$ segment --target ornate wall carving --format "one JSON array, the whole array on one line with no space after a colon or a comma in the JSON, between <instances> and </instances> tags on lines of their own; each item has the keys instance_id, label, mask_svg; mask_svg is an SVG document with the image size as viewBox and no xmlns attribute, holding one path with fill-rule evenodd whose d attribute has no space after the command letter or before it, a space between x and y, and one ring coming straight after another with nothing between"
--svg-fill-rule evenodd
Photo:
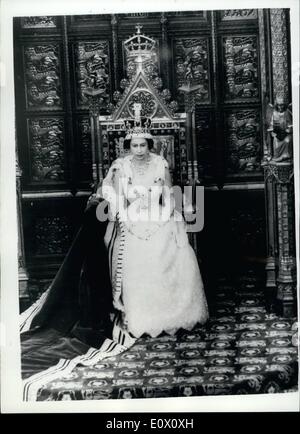
<instances>
[{"instance_id":1,"label":"ornate wall carving","mask_svg":"<svg viewBox=\"0 0 300 434\"><path fill-rule=\"evenodd\" d=\"M181 86L188 80L194 85L200 85L199 89L196 93L196 103L208 103L210 99L209 80L209 55L208 42L207 38L183 38L174 40L174 62L176 86L177 90Z\"/></svg>"},{"instance_id":2,"label":"ornate wall carving","mask_svg":"<svg viewBox=\"0 0 300 434\"><path fill-rule=\"evenodd\" d=\"M223 46L224 64L226 80L225 91L225 100L230 101L256 99L259 97L258 74L257 36L233 36L223 38Z\"/></svg>"},{"instance_id":3,"label":"ornate wall carving","mask_svg":"<svg viewBox=\"0 0 300 434\"><path fill-rule=\"evenodd\" d=\"M228 9L230 10L226 10L220 11L221 20L224 21L242 20L255 19L257 18L257 9Z\"/></svg>"},{"instance_id":4,"label":"ornate wall carving","mask_svg":"<svg viewBox=\"0 0 300 434\"><path fill-rule=\"evenodd\" d=\"M53 28L57 26L57 18L53 16L34 16L30 17L27 17L21 18L21 27L25 29L46 28Z\"/></svg>"},{"instance_id":5,"label":"ornate wall carving","mask_svg":"<svg viewBox=\"0 0 300 434\"><path fill-rule=\"evenodd\" d=\"M58 44L54 44L37 45L33 45L24 47L25 66L24 64L25 74L26 102L27 108L32 109L56 109L62 107L62 94L60 72L60 54Z\"/></svg>"},{"instance_id":6,"label":"ornate wall carving","mask_svg":"<svg viewBox=\"0 0 300 434\"><path fill-rule=\"evenodd\" d=\"M260 126L260 118L258 110L233 110L235 111L228 112L225 117L226 135L228 158L227 162L228 166L227 168L229 173L246 173L258 171L260 166L259 162L260 136L259 130Z\"/></svg>"},{"instance_id":7,"label":"ornate wall carving","mask_svg":"<svg viewBox=\"0 0 300 434\"><path fill-rule=\"evenodd\" d=\"M28 120L28 124L30 145L30 155L31 177L31 181L38 182L61 181L65 180L65 164L64 141L64 122L62 119L54 118L49 118L45 119L32 119Z\"/></svg>"},{"instance_id":8,"label":"ornate wall carving","mask_svg":"<svg viewBox=\"0 0 300 434\"><path fill-rule=\"evenodd\" d=\"M272 56L273 78L273 91L274 95L281 94L285 97L287 101L290 101L289 90L289 70L288 66L289 62L288 57L287 26L286 19L286 13L284 9L270 9L270 17L272 45Z\"/></svg>"},{"instance_id":9,"label":"ornate wall carving","mask_svg":"<svg viewBox=\"0 0 300 434\"><path fill-rule=\"evenodd\" d=\"M99 96L102 100L101 102L104 107L109 103L110 93L110 73L109 64L110 60L109 55L109 45L108 41L99 41L95 42L80 42L75 45L75 58L76 66L75 64L77 79L77 105L82 108L87 108L88 104L88 100L85 94L85 90L96 90L100 92Z\"/></svg>"},{"instance_id":10,"label":"ornate wall carving","mask_svg":"<svg viewBox=\"0 0 300 434\"><path fill-rule=\"evenodd\" d=\"M44 216L36 219L34 227L35 235L35 255L63 254L67 252L72 240L72 235L70 225L67 218L63 216Z\"/></svg>"}]
</instances>

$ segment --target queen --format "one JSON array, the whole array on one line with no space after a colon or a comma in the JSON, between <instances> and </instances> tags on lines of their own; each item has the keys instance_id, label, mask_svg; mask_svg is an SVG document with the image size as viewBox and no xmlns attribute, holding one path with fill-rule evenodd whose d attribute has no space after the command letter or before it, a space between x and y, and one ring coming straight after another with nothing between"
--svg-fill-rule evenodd
<instances>
[{"instance_id":1,"label":"queen","mask_svg":"<svg viewBox=\"0 0 300 434\"><path fill-rule=\"evenodd\" d=\"M173 335L180 329L191 330L197 323L204 324L208 318L208 309L200 272L195 254L189 243L183 216L175 209L170 173L167 161L161 156L150 152L153 145L153 139L146 128L142 128L135 118L134 125L126 136L124 142L124 147L127 151L127 155L114 161L97 193L108 201L110 206L109 214L110 218L105 237L105 241L109 256L114 308L120 313L122 326L132 337L137 338L145 334L155 337L164 332ZM101 210L97 209L98 217Z\"/></svg>"}]
</instances>

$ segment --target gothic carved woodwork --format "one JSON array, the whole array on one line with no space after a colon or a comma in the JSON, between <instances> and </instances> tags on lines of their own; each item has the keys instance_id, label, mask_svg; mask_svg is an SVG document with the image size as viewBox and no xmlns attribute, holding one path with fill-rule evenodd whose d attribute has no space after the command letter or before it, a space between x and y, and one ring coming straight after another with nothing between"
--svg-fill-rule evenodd
<instances>
[{"instance_id":1,"label":"gothic carved woodwork","mask_svg":"<svg viewBox=\"0 0 300 434\"><path fill-rule=\"evenodd\" d=\"M268 151L267 140L268 142L267 130L266 107L269 101L268 92L269 76L268 78L269 71L266 59L267 51L267 40L264 10L258 10L258 16L259 38L259 46L260 68L260 88L261 92L262 122L262 137L263 147L262 164L268 157Z\"/></svg>"},{"instance_id":2,"label":"gothic carved woodwork","mask_svg":"<svg viewBox=\"0 0 300 434\"><path fill-rule=\"evenodd\" d=\"M225 92L224 96L226 101L234 101L257 100L259 96L258 67L257 38L256 36L231 36L223 38L223 45L224 65L226 81Z\"/></svg>"},{"instance_id":3,"label":"gothic carved woodwork","mask_svg":"<svg viewBox=\"0 0 300 434\"><path fill-rule=\"evenodd\" d=\"M72 239L72 232L67 218L63 216L41 216L36 219L34 227L35 237L35 255L65 254L68 250L70 246Z\"/></svg>"},{"instance_id":4,"label":"gothic carved woodwork","mask_svg":"<svg viewBox=\"0 0 300 434\"><path fill-rule=\"evenodd\" d=\"M220 11L221 21L227 21L244 20L257 19L257 9L228 9L230 10L226 10Z\"/></svg>"},{"instance_id":5,"label":"gothic carved woodwork","mask_svg":"<svg viewBox=\"0 0 300 434\"><path fill-rule=\"evenodd\" d=\"M167 89L162 89L162 80L158 77L152 81L147 79L145 74L142 75L139 80L134 80L134 78L130 81L122 79L120 84L123 92L117 90L114 94L115 105L111 104L110 111L115 113L114 116L125 119L133 117L133 104L137 103L141 105L141 116L162 118L171 116L175 114L178 108L178 104L177 101L171 101L171 92ZM149 89L149 83L151 87Z\"/></svg>"},{"instance_id":6,"label":"gothic carved woodwork","mask_svg":"<svg viewBox=\"0 0 300 434\"><path fill-rule=\"evenodd\" d=\"M60 60L60 52L58 44L54 44L49 44L25 46L24 49L25 86L26 92L26 104L28 109L42 110L46 110L62 108L62 90L60 73L61 69Z\"/></svg>"},{"instance_id":7,"label":"gothic carved woodwork","mask_svg":"<svg viewBox=\"0 0 300 434\"><path fill-rule=\"evenodd\" d=\"M272 51L272 62L273 84L273 91L275 95L281 95L288 101L290 101L289 88L289 67L288 69L289 61L288 44L286 11L283 9L270 9L270 22L272 45L271 43Z\"/></svg>"},{"instance_id":8,"label":"gothic carved woodwork","mask_svg":"<svg viewBox=\"0 0 300 434\"><path fill-rule=\"evenodd\" d=\"M126 124L130 119L151 118L151 133L154 137L154 152L163 153L169 162L171 170L174 174L174 179L178 183L182 182L186 173L186 147L184 142L185 138L185 115L176 113L177 107L177 102L171 101L171 92L167 89L162 89L162 81L160 77L149 74L146 61L152 58L152 54L156 52L157 40L144 35L141 31L142 26L136 25L136 33L126 40L123 45L128 58L136 64L135 74L129 79L122 79L120 83L121 90L114 93L115 105L111 104L110 109L110 116L100 116L99 125L102 133L97 135L102 167L97 167L104 176L113 160L125 154L123 144L126 133ZM183 171L180 175L180 164L182 164ZM95 163L99 166L100 157Z\"/></svg>"},{"instance_id":9,"label":"gothic carved woodwork","mask_svg":"<svg viewBox=\"0 0 300 434\"><path fill-rule=\"evenodd\" d=\"M136 103L140 103L141 105L141 115L147 117L153 117L156 112L157 108L157 105L155 100L152 94L149 92L145 90L138 90L131 95L128 101L128 113L129 117L133 118L134 116L134 107Z\"/></svg>"},{"instance_id":10,"label":"gothic carved woodwork","mask_svg":"<svg viewBox=\"0 0 300 434\"><path fill-rule=\"evenodd\" d=\"M19 289L20 299L28 299L28 276L26 268L24 244L23 227L22 203L21 196L21 178L22 174L19 165L18 160L18 156L16 156L16 176L17 198L17 213L18 235L18 267Z\"/></svg>"},{"instance_id":11,"label":"gothic carved woodwork","mask_svg":"<svg viewBox=\"0 0 300 434\"><path fill-rule=\"evenodd\" d=\"M169 50L168 23L168 19L165 12L162 12L160 16L161 30L161 38L162 42L161 47L160 53L161 51L161 57L162 75L167 86L168 87L170 87L170 76L169 72L170 55Z\"/></svg>"},{"instance_id":12,"label":"gothic carved woodwork","mask_svg":"<svg viewBox=\"0 0 300 434\"><path fill-rule=\"evenodd\" d=\"M287 11L280 9L270 9L265 15L266 21L260 15L260 35L265 38L266 46L269 50L269 66L262 71L271 85L269 87L265 86L266 96L263 102L263 112L264 120L263 124L264 148L263 164L265 177L266 195L268 250L268 256L266 268L267 287L276 288L277 292L277 299L281 304L284 315L290 316L294 315L296 278L295 273L295 258L294 197L292 149L292 119L291 106L287 107L286 102L291 100L289 89L289 61L288 44ZM264 31L264 21L269 24L269 32ZM261 57L265 52L261 50Z\"/></svg>"},{"instance_id":13,"label":"gothic carved woodwork","mask_svg":"<svg viewBox=\"0 0 300 434\"><path fill-rule=\"evenodd\" d=\"M257 172L260 167L260 134L259 130L260 122L260 118L258 110L239 110L227 112L225 117L226 133L226 138L228 149L228 163L227 170L229 174L250 173Z\"/></svg>"},{"instance_id":14,"label":"gothic carved woodwork","mask_svg":"<svg viewBox=\"0 0 300 434\"><path fill-rule=\"evenodd\" d=\"M25 17L21 18L21 27L25 29L32 29L55 28L57 25L57 18L54 16L34 16L30 17Z\"/></svg>"},{"instance_id":15,"label":"gothic carved woodwork","mask_svg":"<svg viewBox=\"0 0 300 434\"><path fill-rule=\"evenodd\" d=\"M86 91L98 91L102 107L106 107L109 102L111 85L110 81L109 54L109 46L108 41L99 41L95 42L81 42L77 43L75 48L77 83L77 103L80 108L88 108L88 99L86 95Z\"/></svg>"},{"instance_id":16,"label":"gothic carved woodwork","mask_svg":"<svg viewBox=\"0 0 300 434\"><path fill-rule=\"evenodd\" d=\"M216 151L214 156L215 164L215 172L216 182L219 188L223 187L224 181L224 165L223 151L222 151L224 144L224 135L222 135L222 119L221 98L221 94L222 84L220 80L216 79L218 76L218 72L220 68L220 56L218 55L217 30L217 11L211 11L211 31L212 39L211 43L212 61L212 65L213 75L215 78L213 81L213 89L215 106L214 115L215 120L214 127L214 133L213 142L215 143L215 147Z\"/></svg>"},{"instance_id":17,"label":"gothic carved woodwork","mask_svg":"<svg viewBox=\"0 0 300 434\"><path fill-rule=\"evenodd\" d=\"M272 162L292 162L293 156L293 122L292 118L291 103L289 107L281 96L276 96L274 105L268 104L265 117L266 119L267 145L266 160L272 160Z\"/></svg>"},{"instance_id":18,"label":"gothic carved woodwork","mask_svg":"<svg viewBox=\"0 0 300 434\"><path fill-rule=\"evenodd\" d=\"M80 181L91 181L92 176L91 175L92 162L91 139L91 132L90 119L87 117L80 117L78 120L78 138L79 136L78 144L79 148L80 174Z\"/></svg>"},{"instance_id":19,"label":"gothic carved woodwork","mask_svg":"<svg viewBox=\"0 0 300 434\"><path fill-rule=\"evenodd\" d=\"M119 73L119 66L118 59L119 55L118 50L118 18L116 14L112 14L111 22L112 34L112 45L113 59L114 85L114 89L118 89Z\"/></svg>"},{"instance_id":20,"label":"gothic carved woodwork","mask_svg":"<svg viewBox=\"0 0 300 434\"><path fill-rule=\"evenodd\" d=\"M267 261L265 269L266 271L266 286L268 289L272 289L276 288L276 260L274 259L278 257L278 240L276 226L276 204L275 187L273 182L272 177L268 176L269 167L265 166L264 165L265 185L266 215L267 254Z\"/></svg>"},{"instance_id":21,"label":"gothic carved woodwork","mask_svg":"<svg viewBox=\"0 0 300 434\"><path fill-rule=\"evenodd\" d=\"M274 187L276 206L276 228L278 244L278 262L277 285L277 299L282 303L283 313L286 316L293 316L295 307L296 273L295 245L294 228L295 223L294 218L294 195L293 172L293 168L292 164L286 163L275 163L271 162L265 166L265 174L267 180L271 178Z\"/></svg>"},{"instance_id":22,"label":"gothic carved woodwork","mask_svg":"<svg viewBox=\"0 0 300 434\"><path fill-rule=\"evenodd\" d=\"M179 100L183 102L182 96L180 97L179 88L183 86L184 83L189 82L193 85L198 85L199 89L195 93L196 102L199 104L204 103L209 103L210 99L209 78L209 55L208 42L207 38L183 38L174 40L174 63L176 87L178 94Z\"/></svg>"},{"instance_id":23,"label":"gothic carved woodwork","mask_svg":"<svg viewBox=\"0 0 300 434\"><path fill-rule=\"evenodd\" d=\"M56 181L65 181L65 157L64 120L57 118L35 119L37 118L28 120L29 139L30 151L30 177L32 182L44 183Z\"/></svg>"},{"instance_id":24,"label":"gothic carved woodwork","mask_svg":"<svg viewBox=\"0 0 300 434\"><path fill-rule=\"evenodd\" d=\"M214 160L215 150L214 145L213 126L214 122L213 118L212 113L205 111L206 112L197 110L195 116L196 114L196 128L197 150L198 171L200 180L209 178L214 175Z\"/></svg>"}]
</instances>

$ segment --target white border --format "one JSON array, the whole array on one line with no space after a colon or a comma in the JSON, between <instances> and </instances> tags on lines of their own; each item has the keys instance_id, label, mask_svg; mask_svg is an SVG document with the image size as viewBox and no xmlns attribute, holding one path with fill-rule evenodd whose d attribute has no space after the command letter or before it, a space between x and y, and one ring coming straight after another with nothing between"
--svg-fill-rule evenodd
<instances>
[{"instance_id":1,"label":"white border","mask_svg":"<svg viewBox=\"0 0 300 434\"><path fill-rule=\"evenodd\" d=\"M1 0L1 59L0 63L1 113L0 195L1 199L0 207L1 275L1 327L0 331L1 345L1 405L3 413L40 412L154 412L174 412L185 411L189 412L266 411L299 411L299 393L292 393L269 395L259 395L227 396L151 399L91 401L53 402L41 402L31 403L22 401L22 391L20 373L20 353L18 323L18 285L16 204L15 181L15 126L12 16L55 15L64 15L110 13L192 10L206 10L232 8L292 8L291 25L293 84L294 140L294 153L296 188L296 217L298 270L297 274L299 283L299 119L299 0L222 0L160 0L159 5L155 2L143 2L131 0L111 0L106 8L103 1L95 0L50 0L46 2L31 0Z\"/></svg>"}]
</instances>

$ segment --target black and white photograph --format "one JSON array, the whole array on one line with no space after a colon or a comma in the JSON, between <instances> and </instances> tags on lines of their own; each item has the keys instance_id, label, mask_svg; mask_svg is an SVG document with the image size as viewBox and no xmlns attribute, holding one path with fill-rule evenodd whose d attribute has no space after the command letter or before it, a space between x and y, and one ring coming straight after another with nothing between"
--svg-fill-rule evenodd
<instances>
[{"instance_id":1,"label":"black and white photograph","mask_svg":"<svg viewBox=\"0 0 300 434\"><path fill-rule=\"evenodd\" d=\"M14 0L7 26L11 48L5 47L2 28L1 49L3 56L1 75L3 94L1 112L1 218L2 386L8 412L15 406L7 401L15 396L20 405L58 409L61 404L71 411L79 405L131 403L131 409L145 408L152 402L170 411L181 403L199 412L206 401L216 409L213 398L252 400L252 407L261 412L269 397L283 397L282 409L296 410L298 398L299 186L299 6L297 1L251 2L176 2L170 1L148 6L133 2L104 6L87 1L78 8L63 0L60 8L45 4L27 10Z\"/></svg>"}]
</instances>

